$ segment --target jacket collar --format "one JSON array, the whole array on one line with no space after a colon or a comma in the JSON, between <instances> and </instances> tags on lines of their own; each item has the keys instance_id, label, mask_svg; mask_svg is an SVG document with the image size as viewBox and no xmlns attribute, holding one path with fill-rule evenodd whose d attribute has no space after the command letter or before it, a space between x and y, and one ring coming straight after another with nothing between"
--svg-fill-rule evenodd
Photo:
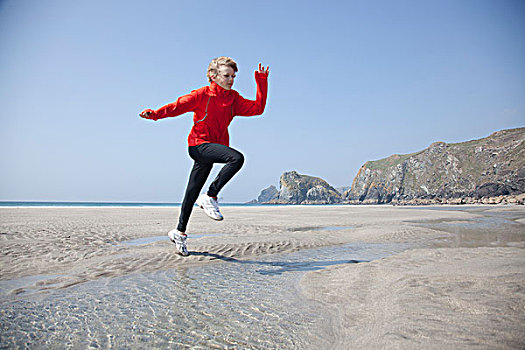
<instances>
[{"instance_id":1,"label":"jacket collar","mask_svg":"<svg viewBox=\"0 0 525 350\"><path fill-rule=\"evenodd\" d=\"M228 96L230 95L232 90L227 90L223 88L214 82L211 82L210 86L209 87L209 92L211 96Z\"/></svg>"}]
</instances>

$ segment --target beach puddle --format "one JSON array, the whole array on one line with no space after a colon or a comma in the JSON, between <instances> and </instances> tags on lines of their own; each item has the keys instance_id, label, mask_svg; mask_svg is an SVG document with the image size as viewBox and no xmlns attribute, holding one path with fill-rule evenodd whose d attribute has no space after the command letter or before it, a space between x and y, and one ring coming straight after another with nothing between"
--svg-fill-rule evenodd
<instances>
[{"instance_id":1,"label":"beach puddle","mask_svg":"<svg viewBox=\"0 0 525 350\"><path fill-rule=\"evenodd\" d=\"M316 261L312 262L290 262L292 263L283 262L271 263L270 266L278 268L274 269L258 270L257 272L264 275L277 275L282 274L288 272L296 271L305 272L319 270L331 266L343 264L353 263L368 262L365 260L344 260L324 261L320 262Z\"/></svg>"},{"instance_id":2,"label":"beach puddle","mask_svg":"<svg viewBox=\"0 0 525 350\"><path fill-rule=\"evenodd\" d=\"M10 294L18 295L35 293L41 291L41 286L45 285L48 287L52 287L54 283L48 283L48 282L62 276L58 275L34 275L15 279L7 280L0 281L0 296L6 296Z\"/></svg>"},{"instance_id":3,"label":"beach puddle","mask_svg":"<svg viewBox=\"0 0 525 350\"><path fill-rule=\"evenodd\" d=\"M305 300L298 289L299 282L306 272L323 269L337 264L353 264L373 260L403 251L410 246L404 244L349 244L345 245L306 250L285 254L275 254L251 260L240 260L223 257L220 263L109 278L103 278L63 289L47 290L38 297L4 299L1 303L0 326L3 347L54 348L180 348L297 349L329 348L331 334L323 332L330 317L319 305Z\"/></svg>"},{"instance_id":4,"label":"beach puddle","mask_svg":"<svg viewBox=\"0 0 525 350\"><path fill-rule=\"evenodd\" d=\"M454 248L465 247L475 248L476 247L503 247L507 246L525 248L525 225L516 221L524 218L523 213L510 211L502 212L476 208L472 210L464 210L467 212L471 212L481 216L470 219L452 219L438 220L416 221L412 222L420 226L453 234L449 237L437 240L433 242L433 246L438 247L450 247Z\"/></svg>"},{"instance_id":5,"label":"beach puddle","mask_svg":"<svg viewBox=\"0 0 525 350\"><path fill-rule=\"evenodd\" d=\"M25 287L51 282L54 276L36 276L4 282L0 286L32 291L5 296L0 303L0 332L2 348L110 348L141 349L145 348L250 349L331 349L333 338L330 314L320 305L304 299L299 288L299 282L305 273L341 264L353 265L397 254L414 246L405 243L371 244L360 243L303 250L293 253L273 254L247 260L231 258L217 254L201 252L191 253L211 256L220 262L147 273L138 273L112 278L105 277L66 288L41 290ZM414 224L450 233L451 237L430 243L436 247L521 246L525 240L524 225L516 221L524 218L522 214L475 209L478 217L470 219L419 221ZM142 245L168 239L164 236L153 236L124 242L120 244ZM327 229L320 227L298 228L304 231ZM333 229L351 229L350 226L334 226Z\"/></svg>"}]
</instances>

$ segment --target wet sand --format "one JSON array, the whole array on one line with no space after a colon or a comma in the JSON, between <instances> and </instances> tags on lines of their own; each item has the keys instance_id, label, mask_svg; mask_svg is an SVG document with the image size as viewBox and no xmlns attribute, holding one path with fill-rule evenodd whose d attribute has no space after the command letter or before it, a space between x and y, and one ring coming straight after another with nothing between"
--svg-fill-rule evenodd
<instances>
[{"instance_id":1,"label":"wet sand","mask_svg":"<svg viewBox=\"0 0 525 350\"><path fill-rule=\"evenodd\" d=\"M424 245L431 248L409 249L400 254L363 264L341 265L310 273L300 282L307 297L320 303L331 310L333 332L336 336L332 348L339 349L523 349L525 345L525 258L524 243L525 229L523 208L497 207L485 207L474 210L491 217L495 214L503 214L508 217L508 222L496 227L493 221L455 221L451 218L443 220L429 220L430 225L450 233L449 237L429 241Z\"/></svg>"},{"instance_id":2,"label":"wet sand","mask_svg":"<svg viewBox=\"0 0 525 350\"><path fill-rule=\"evenodd\" d=\"M36 275L60 275L61 277L38 282L42 284L48 283L56 288L104 277L118 276L133 272L147 272L187 265L201 264L226 258L246 259L261 255L355 242L413 242L446 236L448 234L406 223L411 220L467 219L473 215L467 213L398 209L387 207L226 207L222 210L227 220L218 223L206 217L200 209L196 209L190 221L188 247L191 255L185 259L174 253L174 247L167 239L144 245L125 243L136 239L163 236L176 225L178 208L0 208L1 281Z\"/></svg>"},{"instance_id":3,"label":"wet sand","mask_svg":"<svg viewBox=\"0 0 525 350\"><path fill-rule=\"evenodd\" d=\"M16 298L29 290L38 291L61 289L102 278L123 276L138 272L152 272L201 265L229 259L255 260L258 256L352 243L410 243L414 248L394 256L370 262L340 265L307 274L301 281L301 290L313 303L322 303L331 314L326 331L334 348L502 348L524 348L525 274L524 227L525 209L519 206L495 207L479 206L467 211L443 207L439 210L380 206L357 207L347 206L295 206L291 207L226 207L222 210L227 220L215 223L196 208L190 223L188 247L192 255L186 258L176 255L172 244L163 236L176 225L178 208L0 208L1 292L4 298ZM492 212L504 214L512 225L493 227L481 220ZM490 232L504 231L487 240L471 239L479 230Z\"/></svg>"}]
</instances>

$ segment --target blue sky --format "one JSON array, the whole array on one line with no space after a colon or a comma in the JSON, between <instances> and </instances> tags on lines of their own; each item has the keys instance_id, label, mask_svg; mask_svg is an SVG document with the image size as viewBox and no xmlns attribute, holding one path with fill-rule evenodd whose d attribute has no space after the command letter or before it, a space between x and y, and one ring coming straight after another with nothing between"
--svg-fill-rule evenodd
<instances>
[{"instance_id":1,"label":"blue sky","mask_svg":"<svg viewBox=\"0 0 525 350\"><path fill-rule=\"evenodd\" d=\"M327 1L311 3L304 1L140 1L2 0L0 6L0 200L132 201L181 202L191 165L187 152L187 135L193 122L190 114L153 123L137 116L142 109L159 107L207 83L205 71L211 58L224 55L232 57L240 64L234 88L247 98L256 96L253 72L259 62L270 65L269 98L264 116L253 118L236 118L230 127L231 145L247 156L243 169L220 194L225 202L243 202L257 197L261 189L277 182L282 172L292 170L324 178L334 186L349 186L361 165L368 160L418 151L437 141L458 142L487 136L497 130L525 126L525 2L506 0L382 1Z\"/></svg>"}]
</instances>

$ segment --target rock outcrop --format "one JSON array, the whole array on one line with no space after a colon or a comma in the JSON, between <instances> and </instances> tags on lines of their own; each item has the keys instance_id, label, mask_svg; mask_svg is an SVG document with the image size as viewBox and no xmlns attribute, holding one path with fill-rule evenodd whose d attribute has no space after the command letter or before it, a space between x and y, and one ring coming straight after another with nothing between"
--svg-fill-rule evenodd
<instances>
[{"instance_id":1,"label":"rock outcrop","mask_svg":"<svg viewBox=\"0 0 525 350\"><path fill-rule=\"evenodd\" d=\"M262 191L257 201L258 203L281 204L332 204L341 203L342 199L340 194L324 180L320 178L299 174L295 171L283 173L280 178L280 187L279 192L273 185ZM278 193L274 193L273 189ZM272 199L266 200L268 198Z\"/></svg>"},{"instance_id":2,"label":"rock outcrop","mask_svg":"<svg viewBox=\"0 0 525 350\"><path fill-rule=\"evenodd\" d=\"M261 203L265 203L273 201L278 199L279 195L279 192L275 186L272 185L267 188L262 190L256 201L256 202Z\"/></svg>"},{"instance_id":3,"label":"rock outcrop","mask_svg":"<svg viewBox=\"0 0 525 350\"><path fill-rule=\"evenodd\" d=\"M525 193L525 128L502 130L482 139L452 144L441 142L433 143L429 148L416 153L405 155L394 155L384 159L366 162L360 169L353 181L351 189L344 193L343 198L345 202L359 204L403 203L416 204L451 203L480 203L519 202L523 203L523 193ZM489 198L501 198L495 201Z\"/></svg>"}]
</instances>

